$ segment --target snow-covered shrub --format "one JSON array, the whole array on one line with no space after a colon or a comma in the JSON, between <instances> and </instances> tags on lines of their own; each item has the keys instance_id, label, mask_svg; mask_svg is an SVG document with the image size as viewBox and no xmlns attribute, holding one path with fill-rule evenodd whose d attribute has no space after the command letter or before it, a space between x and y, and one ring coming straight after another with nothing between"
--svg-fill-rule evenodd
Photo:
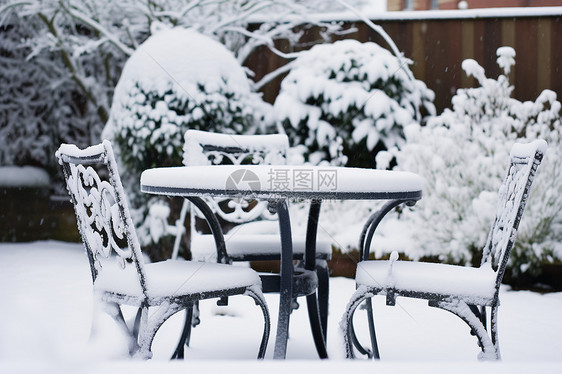
<instances>
[{"instance_id":1,"label":"snow-covered shrub","mask_svg":"<svg viewBox=\"0 0 562 374\"><path fill-rule=\"evenodd\" d=\"M147 197L138 191L138 178L144 169L161 166L180 166L182 161L183 135L189 128L227 133L251 133L264 128L270 107L262 101L261 96L253 91L244 70L229 51L219 43L190 29L178 28L170 29L163 27L141 45L126 63L115 92L109 120L101 136L113 141L126 183L134 207L147 208ZM142 239L150 240L149 236Z\"/></svg>"},{"instance_id":2,"label":"snow-covered shrub","mask_svg":"<svg viewBox=\"0 0 562 374\"><path fill-rule=\"evenodd\" d=\"M545 139L549 146L536 178L510 259L513 275L529 272L536 275L541 263L562 261L562 125L560 121L561 105L553 91L544 90L535 101L521 102L510 97L512 90L507 76L515 61L515 51L508 46L497 50L497 62L504 72L496 79L487 78L483 69L475 60L465 60L461 66L467 74L475 77L480 85L475 88L459 89L452 100L453 110L446 109L442 114L430 119L425 127L413 125L406 129L406 144L399 150L393 149L389 152L396 156L399 169L416 172L425 179L424 196L413 211L402 215L402 221L408 225L416 246L405 250L410 258L435 257L453 263L477 265L494 214L498 188L506 174L510 148L517 141L527 142L537 138ZM385 167L383 160L389 155L381 154L378 167Z\"/></svg>"},{"instance_id":3,"label":"snow-covered shrub","mask_svg":"<svg viewBox=\"0 0 562 374\"><path fill-rule=\"evenodd\" d=\"M403 145L403 128L410 123L421 121L424 108L433 115L434 109L432 102L434 95L423 82L414 79L407 65L410 61L398 58L385 49L372 42L363 43L353 40L344 40L329 44L317 45L300 55L294 62L290 72L282 83L280 92L274 105L277 120L282 124L293 145L304 144L307 148L304 156L314 164L326 159L334 164L344 164L355 166L374 167L374 154L383 147L387 148Z\"/></svg>"},{"instance_id":4,"label":"snow-covered shrub","mask_svg":"<svg viewBox=\"0 0 562 374\"><path fill-rule=\"evenodd\" d=\"M33 165L48 169L53 176L58 171L54 157L54 152L61 142L71 142L83 146L91 141L89 130L91 124L95 119L95 113L90 112L88 107L80 104L81 95L71 79L62 79L56 75L63 65L59 56L50 52L30 56L32 49L25 41L33 34L37 21L25 21L11 13L3 15L4 22L0 29L0 165Z\"/></svg>"},{"instance_id":5,"label":"snow-covered shrub","mask_svg":"<svg viewBox=\"0 0 562 374\"><path fill-rule=\"evenodd\" d=\"M319 21L315 14L318 9L326 8L324 0L231 0L199 0L195 1L179 0L153 0L149 1L127 0L116 1L98 0L2 0L0 4L0 27L8 25L6 13L14 13L24 24L31 25L32 33L23 40L31 47L28 55L55 55L64 62L48 72L60 80L72 80L82 96L80 99L92 106L99 118L94 131L98 136L102 125L107 122L113 91L124 62L150 34L150 26L156 23L191 28L220 42L233 52L242 65L256 48L264 47L290 59L294 54L285 54L276 48L275 40L283 40L294 46L308 27L317 26L322 29L321 35L327 40L330 34L342 28L340 23ZM269 74L260 81L262 86L278 75ZM353 0L353 5L361 5L366 0Z\"/></svg>"}]
</instances>

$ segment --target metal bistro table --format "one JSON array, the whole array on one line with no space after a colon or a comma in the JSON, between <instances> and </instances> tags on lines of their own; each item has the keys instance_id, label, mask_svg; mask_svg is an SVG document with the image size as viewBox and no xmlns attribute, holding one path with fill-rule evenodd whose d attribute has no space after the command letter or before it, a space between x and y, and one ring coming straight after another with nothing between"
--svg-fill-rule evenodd
<instances>
[{"instance_id":1,"label":"metal bistro table","mask_svg":"<svg viewBox=\"0 0 562 374\"><path fill-rule=\"evenodd\" d=\"M318 220L322 201L327 199L334 200L388 200L385 213L401 203L413 203L422 197L422 185L421 178L415 174L406 172L341 167L269 165L218 165L216 166L195 166L160 168L150 169L143 172L141 178L141 191L146 193L170 196L180 196L190 200L202 211L206 218L216 241L218 253L227 256L221 228L214 214L201 198L207 196L228 196L236 198L262 199L268 201L270 209L278 213L281 245L280 294L279 312L274 353L274 359L284 359L286 354L291 307L295 284L311 284L313 289L307 296L307 303L312 332L318 353L321 358L327 358L325 339L322 329L316 291L317 278L314 270L316 258L315 251ZM308 217L304 271L294 269L291 227L287 204L289 199L310 200L310 208Z\"/></svg>"}]
</instances>

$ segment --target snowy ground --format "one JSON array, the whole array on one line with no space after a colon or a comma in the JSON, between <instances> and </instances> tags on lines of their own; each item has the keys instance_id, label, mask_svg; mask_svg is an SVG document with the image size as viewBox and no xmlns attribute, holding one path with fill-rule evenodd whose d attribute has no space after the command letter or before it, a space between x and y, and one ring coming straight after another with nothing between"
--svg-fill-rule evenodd
<instances>
[{"instance_id":1,"label":"snowy ground","mask_svg":"<svg viewBox=\"0 0 562 374\"><path fill-rule=\"evenodd\" d=\"M126 357L125 344L109 318L103 320L98 334L90 339L92 312L91 280L87 260L81 245L49 241L29 244L0 244L0 372L125 372L134 370L142 372L226 371L230 373L267 371L271 373L308 370L339 373L345 370L388 372L479 372L562 373L562 357L559 344L562 340L562 293L540 294L502 289L499 328L503 360L498 363L477 362L476 339L470 335L464 323L446 312L427 307L427 303L400 298L396 307L386 307L382 297L374 299L382 361L374 362L344 360L338 325L346 303L355 286L350 279L331 278L331 294L329 332L329 360L321 361L316 356L307 322L305 302L292 316L287 362L272 361L274 329L268 350L268 358L262 362L255 361L262 325L261 313L249 298L235 296L228 307L217 307L213 301L202 303L202 323L193 331L192 346L186 353L186 360L171 362L167 360L177 340L183 316L170 320L157 335L154 347L154 360L147 362L130 360ZM269 294L267 298L274 322L276 318L277 297Z\"/></svg>"}]
</instances>

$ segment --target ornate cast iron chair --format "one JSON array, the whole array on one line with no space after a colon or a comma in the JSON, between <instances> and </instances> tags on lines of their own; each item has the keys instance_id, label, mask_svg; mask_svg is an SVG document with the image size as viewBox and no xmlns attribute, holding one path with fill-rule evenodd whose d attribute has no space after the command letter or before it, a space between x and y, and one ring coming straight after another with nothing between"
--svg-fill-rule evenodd
<instances>
[{"instance_id":1,"label":"ornate cast iron chair","mask_svg":"<svg viewBox=\"0 0 562 374\"><path fill-rule=\"evenodd\" d=\"M56 154L63 170L69 193L74 204L78 225L90 263L95 295L103 305L105 309L127 333L130 338L130 353L137 357L150 358L153 338L163 323L176 312L191 308L194 302L205 299L237 295L251 296L261 308L265 323L258 358L264 357L270 330L270 317L261 289L261 282L257 273L250 269L213 263L182 261L166 261L154 263L144 263L143 258L115 162L110 142L105 142L80 151L75 145L62 144ZM134 328L130 329L124 320L121 309L123 305L138 307L139 311ZM183 358L183 348L180 353L175 355ZM200 200L194 199L195 205L200 205Z\"/></svg>"},{"instance_id":2,"label":"ornate cast iron chair","mask_svg":"<svg viewBox=\"0 0 562 374\"><path fill-rule=\"evenodd\" d=\"M190 130L185 133L184 158L183 163L188 166L197 165L210 165L227 164L240 165L240 176L233 175L232 183L251 183L251 175L245 175L243 165L248 164L285 165L288 146L288 139L286 135L233 135ZM281 245L278 230L277 215L269 213L267 201L224 198L207 198L206 202L220 219L227 225L234 226L224 237L228 255L231 262L242 261L259 261L280 260ZM318 238L316 242L316 257L318 281L318 296L321 322L325 336L327 325L329 271L327 261L331 259L332 249L330 240ZM209 261L210 259L221 260L216 258L215 243L211 235L201 233L200 229L201 211L192 207L190 216L191 238L191 250L193 259ZM260 273L264 293L279 292L279 279L277 274ZM293 239L294 259L303 261L305 250L305 237L296 235ZM178 227L186 221L187 201L183 207L178 221L174 227ZM293 287L296 291L295 298L306 294L298 292L298 287ZM177 257L177 247L175 247L172 258ZM176 238L176 244L180 241Z\"/></svg>"},{"instance_id":3,"label":"ornate cast iron chair","mask_svg":"<svg viewBox=\"0 0 562 374\"><path fill-rule=\"evenodd\" d=\"M456 315L469 325L472 334L477 336L479 346L482 350L478 357L485 359L500 359L497 325L500 286L535 174L546 149L546 142L538 140L528 144L515 144L511 150L509 170L499 192L499 200L494 221L485 246L480 267L475 268L442 264L397 261L398 255L394 251L389 261L369 261L368 258L371 241L376 227L386 212L381 211L374 214L364 228L360 243L362 260L358 265L355 279L357 288L351 299L341 322L345 343L347 358L355 358L354 347L361 353L377 359L379 355L372 312L371 297L378 295L386 295L386 305L395 305L396 296L426 299L430 306L444 309ZM371 341L370 349L360 346L353 328L353 316L356 309L364 300L367 304L367 311ZM489 321L490 336L487 331L488 323L486 308L491 310Z\"/></svg>"}]
</instances>

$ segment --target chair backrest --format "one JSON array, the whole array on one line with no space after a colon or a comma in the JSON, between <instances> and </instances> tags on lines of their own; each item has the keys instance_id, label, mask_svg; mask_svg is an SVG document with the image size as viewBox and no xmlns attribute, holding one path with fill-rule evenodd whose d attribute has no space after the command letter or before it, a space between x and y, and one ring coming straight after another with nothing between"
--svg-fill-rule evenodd
<instances>
[{"instance_id":1,"label":"chair backrest","mask_svg":"<svg viewBox=\"0 0 562 374\"><path fill-rule=\"evenodd\" d=\"M516 235L527 201L535 174L546 150L546 142L542 140L537 140L528 144L522 144L518 143L513 146L510 153L510 163L507 175L499 190L499 199L494 220L484 249L481 266L490 265L497 272L496 287L500 286L510 254L514 244Z\"/></svg>"},{"instance_id":2,"label":"chair backrest","mask_svg":"<svg viewBox=\"0 0 562 374\"><path fill-rule=\"evenodd\" d=\"M56 154L63 171L66 180L67 188L74 206L79 230L89 259L94 283L105 266L115 266L110 262L115 262L123 269L136 267L130 271L135 271L138 275L138 280L146 297L146 290L145 275L141 250L129 211L127 202L115 161L110 142L106 140L102 143L81 150L74 145L68 144L61 145Z\"/></svg>"},{"instance_id":3,"label":"chair backrest","mask_svg":"<svg viewBox=\"0 0 562 374\"><path fill-rule=\"evenodd\" d=\"M223 165L227 164L236 165L260 164L269 165L285 165L289 146L288 137L282 134L264 135L237 135L207 132L195 130L190 130L185 133L184 157L183 162L186 166L203 165ZM242 223L249 222L258 218L274 219L267 209L267 202L241 199L215 198L207 201L213 211L224 220L233 223Z\"/></svg>"}]
</instances>

